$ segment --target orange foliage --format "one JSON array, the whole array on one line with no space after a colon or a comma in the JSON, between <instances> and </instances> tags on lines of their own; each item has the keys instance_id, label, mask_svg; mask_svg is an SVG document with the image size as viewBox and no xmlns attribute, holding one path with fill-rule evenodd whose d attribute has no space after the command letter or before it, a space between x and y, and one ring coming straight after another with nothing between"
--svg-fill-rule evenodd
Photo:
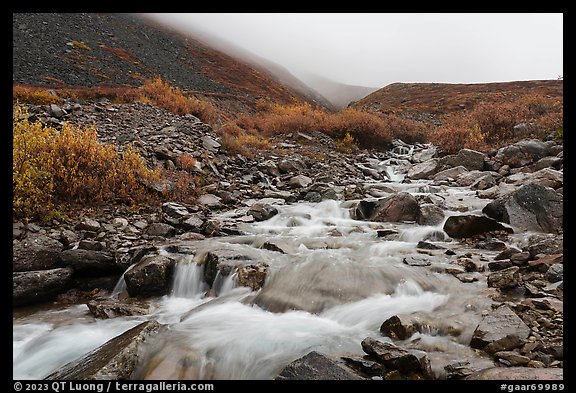
<instances>
[{"instance_id":1,"label":"orange foliage","mask_svg":"<svg viewBox=\"0 0 576 393\"><path fill-rule=\"evenodd\" d=\"M209 102L200 100L194 97L185 97L181 90L172 86L172 85L158 77L152 81L148 80L139 88L140 97L150 103L164 108L178 115L191 114L196 116L205 123L214 123L217 118L217 112L214 106Z\"/></svg>"},{"instance_id":2,"label":"orange foliage","mask_svg":"<svg viewBox=\"0 0 576 393\"><path fill-rule=\"evenodd\" d=\"M230 154L240 154L251 158L253 155L252 151L256 149L269 149L271 146L267 138L261 136L257 131L247 132L235 123L227 122L216 130L221 139L223 149Z\"/></svg>"},{"instance_id":3,"label":"orange foliage","mask_svg":"<svg viewBox=\"0 0 576 393\"><path fill-rule=\"evenodd\" d=\"M44 88L28 87L20 85L13 85L13 101L17 101L21 103L27 103L35 105L46 105L60 102L60 98L50 93Z\"/></svg>"},{"instance_id":4,"label":"orange foliage","mask_svg":"<svg viewBox=\"0 0 576 393\"><path fill-rule=\"evenodd\" d=\"M191 170L196 167L197 161L193 156L186 154L185 154L176 158L175 163L176 167L180 169L187 170Z\"/></svg>"},{"instance_id":5,"label":"orange foliage","mask_svg":"<svg viewBox=\"0 0 576 393\"><path fill-rule=\"evenodd\" d=\"M128 148L123 152L118 152L115 146L100 143L97 138L96 130L92 127L83 128L65 123L60 131L45 125L39 121L29 122L26 118L26 109L15 105L13 124L13 211L15 217L30 218L37 218L48 214L53 206L121 201L131 203L141 202L147 199L146 184L158 178L158 173L147 168L142 158L135 150Z\"/></svg>"}]
</instances>

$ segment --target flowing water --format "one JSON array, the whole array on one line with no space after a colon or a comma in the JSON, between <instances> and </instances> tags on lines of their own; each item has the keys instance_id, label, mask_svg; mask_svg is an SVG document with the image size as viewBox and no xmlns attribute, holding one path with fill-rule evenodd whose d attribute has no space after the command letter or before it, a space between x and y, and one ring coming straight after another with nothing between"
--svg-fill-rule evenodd
<instances>
[{"instance_id":1,"label":"flowing water","mask_svg":"<svg viewBox=\"0 0 576 393\"><path fill-rule=\"evenodd\" d=\"M469 346L470 338L485 309L489 307L485 281L481 273L475 273L476 282L464 283L444 271L455 260L442 251L427 251L430 255L419 253L416 246L419 241L426 240L455 251L458 256L470 251L477 264L483 264L478 250L469 250L448 238L442 231L442 226L420 226L413 223L381 223L353 220L350 215L349 202L328 200L318 203L302 203L278 206L279 214L266 221L241 225L244 235L182 243L194 252L187 254L172 254L167 246L163 253L177 258L171 294L150 300L151 310L148 315L99 320L92 317L84 304L60 309L44 309L13 317L13 378L18 379L39 379L143 321L153 319L170 326L168 331L148 346L140 361L136 377L144 379L273 379L286 364L314 350L333 356L363 354L360 342L368 336L390 341L378 333L381 323L395 314L410 314L424 321L422 329L401 345L426 352L432 360L433 370L440 376L444 364L479 357ZM467 213L478 213L487 201L477 199L469 189L430 185L428 180L402 184L403 174L389 166L386 170L393 182L365 184L367 189L410 192L415 195L443 198L446 216ZM264 287L256 292L238 286L236 275L216 276L211 290L203 280L203 265L197 264L207 252L216 250L243 257L247 263L264 262L270 266ZM427 257L430 266L408 266L403 260L410 257ZM397 236L378 238L378 230L395 230ZM273 251L260 247L270 241L285 252ZM119 294L126 286L121 278L112 296Z\"/></svg>"}]
</instances>

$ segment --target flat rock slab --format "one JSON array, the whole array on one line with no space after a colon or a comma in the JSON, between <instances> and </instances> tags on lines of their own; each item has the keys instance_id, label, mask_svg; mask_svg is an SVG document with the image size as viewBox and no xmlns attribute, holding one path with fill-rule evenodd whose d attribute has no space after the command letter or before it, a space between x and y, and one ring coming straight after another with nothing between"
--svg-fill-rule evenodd
<instances>
[{"instance_id":1,"label":"flat rock slab","mask_svg":"<svg viewBox=\"0 0 576 393\"><path fill-rule=\"evenodd\" d=\"M472 348L483 349L494 352L513 349L521 345L523 340L527 339L530 334L530 329L515 312L506 306L501 306L487 314L479 324L474 332L470 345Z\"/></svg>"},{"instance_id":2,"label":"flat rock slab","mask_svg":"<svg viewBox=\"0 0 576 393\"><path fill-rule=\"evenodd\" d=\"M467 380L563 380L563 369L557 368L541 368L519 367L495 367L482 370L474 373L465 378Z\"/></svg>"},{"instance_id":3,"label":"flat rock slab","mask_svg":"<svg viewBox=\"0 0 576 393\"><path fill-rule=\"evenodd\" d=\"M339 364L335 361L318 352L312 351L303 357L294 361L285 367L275 379L278 380L361 380L362 378L344 366Z\"/></svg>"},{"instance_id":4,"label":"flat rock slab","mask_svg":"<svg viewBox=\"0 0 576 393\"><path fill-rule=\"evenodd\" d=\"M81 358L64 365L63 367L47 376L45 380L121 380L130 379L136 368L139 350L144 343L166 329L166 327L155 321L146 321L132 328L120 335L110 340Z\"/></svg>"}]
</instances>

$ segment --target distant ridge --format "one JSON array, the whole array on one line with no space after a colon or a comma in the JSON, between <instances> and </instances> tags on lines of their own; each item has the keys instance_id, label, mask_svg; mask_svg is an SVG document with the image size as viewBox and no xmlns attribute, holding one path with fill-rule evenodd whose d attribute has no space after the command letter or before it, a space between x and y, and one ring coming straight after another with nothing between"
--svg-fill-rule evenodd
<instances>
[{"instance_id":1,"label":"distant ridge","mask_svg":"<svg viewBox=\"0 0 576 393\"><path fill-rule=\"evenodd\" d=\"M426 113L433 116L441 115L470 108L481 102L501 102L510 101L522 95L534 92L547 95L554 98L563 98L563 80L534 80L532 81L521 81L486 83L468 84L430 83L394 83L386 86L366 96L353 104L354 108L374 113L392 113L409 115L417 113Z\"/></svg>"}]
</instances>

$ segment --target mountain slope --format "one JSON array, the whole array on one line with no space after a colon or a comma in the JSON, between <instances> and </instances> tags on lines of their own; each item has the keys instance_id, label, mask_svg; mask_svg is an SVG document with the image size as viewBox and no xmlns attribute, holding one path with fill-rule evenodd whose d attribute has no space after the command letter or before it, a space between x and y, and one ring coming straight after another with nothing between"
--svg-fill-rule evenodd
<instances>
[{"instance_id":1,"label":"mountain slope","mask_svg":"<svg viewBox=\"0 0 576 393\"><path fill-rule=\"evenodd\" d=\"M532 93L544 94L554 98L563 98L563 80L535 80L533 81L523 81L488 83L466 84L426 83L393 83L382 88L354 103L352 107L373 113L395 113L418 118L423 114L434 118L440 115L471 108L482 101L491 102L504 102L511 101L522 95Z\"/></svg>"},{"instance_id":2,"label":"mountain slope","mask_svg":"<svg viewBox=\"0 0 576 393\"><path fill-rule=\"evenodd\" d=\"M52 86L140 86L144 79L159 76L183 90L208 97L232 112L254 110L258 98L285 104L303 101L318 105L313 99L283 85L266 73L258 70L189 36L131 14L59 13L36 13L32 14L16 13L13 17L13 83Z\"/></svg>"},{"instance_id":3,"label":"mountain slope","mask_svg":"<svg viewBox=\"0 0 576 393\"><path fill-rule=\"evenodd\" d=\"M313 102L328 109L336 109L329 100L317 91L299 79L284 67L272 61L257 55L239 46L205 31L190 25L183 25L175 23L171 26L186 35L193 37L207 46L237 59L241 62L245 63L261 72L266 74L279 83L290 88L306 98L309 102ZM143 17L154 21L158 23L167 23L164 21L156 18L155 15L144 14Z\"/></svg>"}]
</instances>

